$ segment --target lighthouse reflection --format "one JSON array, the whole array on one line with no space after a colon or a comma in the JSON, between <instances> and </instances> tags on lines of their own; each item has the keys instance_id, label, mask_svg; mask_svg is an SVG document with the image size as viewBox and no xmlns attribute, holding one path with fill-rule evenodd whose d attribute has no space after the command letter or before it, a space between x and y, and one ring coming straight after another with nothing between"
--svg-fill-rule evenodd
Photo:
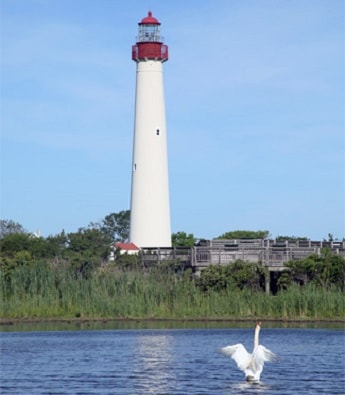
<instances>
[{"instance_id":1,"label":"lighthouse reflection","mask_svg":"<svg viewBox=\"0 0 345 395\"><path fill-rule=\"evenodd\" d=\"M170 336L157 334L150 334L139 337L137 352L134 370L134 375L136 379L135 387L138 393L147 394L160 394L169 393L169 392L176 380L173 367L174 358L172 354L172 344L173 340Z\"/></svg>"}]
</instances>

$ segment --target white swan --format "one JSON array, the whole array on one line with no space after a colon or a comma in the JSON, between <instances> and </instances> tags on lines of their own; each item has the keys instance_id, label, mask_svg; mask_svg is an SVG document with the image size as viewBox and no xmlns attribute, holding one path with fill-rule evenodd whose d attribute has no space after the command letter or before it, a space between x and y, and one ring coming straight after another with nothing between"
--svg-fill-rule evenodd
<instances>
[{"instance_id":1,"label":"white swan","mask_svg":"<svg viewBox=\"0 0 345 395\"><path fill-rule=\"evenodd\" d=\"M224 347L220 350L225 354L231 357L237 364L238 368L244 372L246 377L246 381L259 381L262 370L263 370L264 362L273 360L277 357L275 354L262 345L259 345L259 334L261 326L261 322L258 322L255 329L254 340L254 346L253 353L249 354L241 343Z\"/></svg>"}]
</instances>

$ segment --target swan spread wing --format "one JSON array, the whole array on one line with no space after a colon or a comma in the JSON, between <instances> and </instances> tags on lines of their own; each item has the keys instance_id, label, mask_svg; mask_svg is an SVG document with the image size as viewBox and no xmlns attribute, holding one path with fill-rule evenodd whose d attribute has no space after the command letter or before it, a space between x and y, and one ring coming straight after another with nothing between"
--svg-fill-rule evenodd
<instances>
[{"instance_id":1,"label":"swan spread wing","mask_svg":"<svg viewBox=\"0 0 345 395\"><path fill-rule=\"evenodd\" d=\"M224 347L220 350L225 354L229 356L235 361L237 365L240 370L245 371L249 364L251 359L251 355L247 352L244 346L240 343L238 344L232 345L225 347Z\"/></svg>"},{"instance_id":2,"label":"swan spread wing","mask_svg":"<svg viewBox=\"0 0 345 395\"><path fill-rule=\"evenodd\" d=\"M262 345L258 345L260 346L256 347L253 353L253 359L257 361L257 363L261 364L262 362L262 366L267 360L267 362L272 361L276 358L276 355L271 351Z\"/></svg>"},{"instance_id":3,"label":"swan spread wing","mask_svg":"<svg viewBox=\"0 0 345 395\"><path fill-rule=\"evenodd\" d=\"M248 365L248 367L245 372L247 376L250 375L256 380L260 380L260 376L264 366L264 362L273 361L271 360L275 359L275 354L262 345L258 345L255 349L252 355L251 356L250 362Z\"/></svg>"}]
</instances>

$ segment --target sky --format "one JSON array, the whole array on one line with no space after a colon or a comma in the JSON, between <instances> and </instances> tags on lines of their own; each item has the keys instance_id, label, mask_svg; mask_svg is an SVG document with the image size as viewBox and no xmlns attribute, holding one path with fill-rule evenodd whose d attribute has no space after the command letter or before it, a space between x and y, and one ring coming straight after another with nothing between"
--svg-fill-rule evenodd
<instances>
[{"instance_id":1,"label":"sky","mask_svg":"<svg viewBox=\"0 0 345 395\"><path fill-rule=\"evenodd\" d=\"M192 233L196 238L212 239L232 230L268 230L271 237L284 236L308 237L313 240L327 239L329 234L341 240L345 235L344 63L344 0L125 0L1 0L1 218L18 222L29 231L40 230L43 236L55 235L63 231L72 232L102 220L106 215L129 209L130 199L136 65L131 59L131 46L135 44L139 22L150 10L161 23L161 33L169 49L169 61L164 64L164 84L168 140L170 199L172 232Z\"/></svg>"}]
</instances>

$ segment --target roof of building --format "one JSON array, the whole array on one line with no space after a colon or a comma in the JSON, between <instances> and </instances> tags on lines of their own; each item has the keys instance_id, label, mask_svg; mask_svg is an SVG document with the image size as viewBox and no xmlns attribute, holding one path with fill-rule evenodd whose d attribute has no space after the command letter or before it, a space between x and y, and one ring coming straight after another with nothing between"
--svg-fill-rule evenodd
<instances>
[{"instance_id":1,"label":"roof of building","mask_svg":"<svg viewBox=\"0 0 345 395\"><path fill-rule=\"evenodd\" d=\"M121 250L133 251L137 251L141 249L138 247L133 243L116 242L115 245L115 247L120 249Z\"/></svg>"},{"instance_id":2,"label":"roof of building","mask_svg":"<svg viewBox=\"0 0 345 395\"><path fill-rule=\"evenodd\" d=\"M156 18L152 16L152 12L150 10L147 17L143 18L139 24L141 25L142 24L153 24L160 25L160 23Z\"/></svg>"}]
</instances>

